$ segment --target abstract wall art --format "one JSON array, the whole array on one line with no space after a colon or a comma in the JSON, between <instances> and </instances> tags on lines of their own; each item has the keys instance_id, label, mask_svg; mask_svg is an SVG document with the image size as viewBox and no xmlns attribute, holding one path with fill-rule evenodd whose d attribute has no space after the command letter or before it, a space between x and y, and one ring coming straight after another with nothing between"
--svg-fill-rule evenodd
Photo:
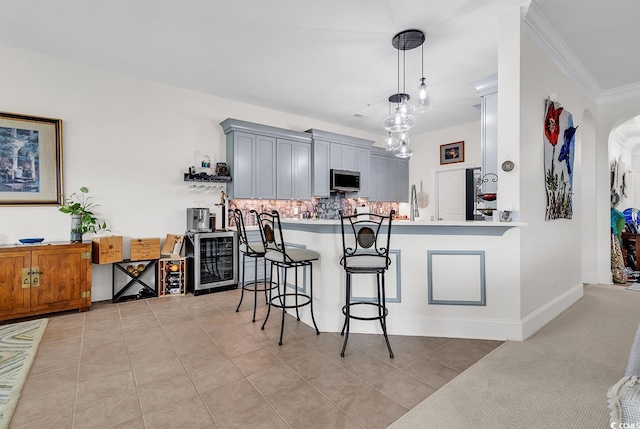
<instances>
[{"instance_id":1,"label":"abstract wall art","mask_svg":"<svg viewBox=\"0 0 640 429\"><path fill-rule=\"evenodd\" d=\"M578 126L574 126L572 115L557 102L547 98L545 105L544 136L544 155L545 183L547 199L546 213L545 220L564 219L571 219L573 214L573 166L575 150L575 134Z\"/></svg>"}]
</instances>

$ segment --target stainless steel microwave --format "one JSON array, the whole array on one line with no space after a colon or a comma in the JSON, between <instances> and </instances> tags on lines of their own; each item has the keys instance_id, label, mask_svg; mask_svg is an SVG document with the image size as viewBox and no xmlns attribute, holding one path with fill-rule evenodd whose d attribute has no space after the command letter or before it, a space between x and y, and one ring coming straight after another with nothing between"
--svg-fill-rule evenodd
<instances>
[{"instance_id":1,"label":"stainless steel microwave","mask_svg":"<svg viewBox=\"0 0 640 429\"><path fill-rule=\"evenodd\" d=\"M354 171L331 169L330 172L330 191L351 192L355 192L360 190L360 172Z\"/></svg>"}]
</instances>

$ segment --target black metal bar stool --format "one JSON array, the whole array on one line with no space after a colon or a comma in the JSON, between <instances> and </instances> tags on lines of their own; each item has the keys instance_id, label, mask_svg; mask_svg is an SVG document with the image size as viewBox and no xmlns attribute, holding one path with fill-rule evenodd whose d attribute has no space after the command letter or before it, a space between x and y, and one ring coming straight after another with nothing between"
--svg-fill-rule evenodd
<instances>
[{"instance_id":1,"label":"black metal bar stool","mask_svg":"<svg viewBox=\"0 0 640 429\"><path fill-rule=\"evenodd\" d=\"M391 359L394 355L387 334L386 318L389 312L386 306L385 285L385 273L390 266L389 250L391 231L391 224L395 211L391 210L389 215L372 214L366 213L350 215L344 215L340 210L343 250L343 255L340 260L346 275L346 300L342 310L345 320L341 333L345 338L340 356L344 357L349 335L350 319L367 320L379 320ZM369 301L353 301L351 295L352 286L351 280L352 274L376 274L377 300L373 302ZM354 306L374 306L378 313L372 316L356 315L351 312Z\"/></svg>"},{"instance_id":2,"label":"black metal bar stool","mask_svg":"<svg viewBox=\"0 0 640 429\"><path fill-rule=\"evenodd\" d=\"M261 329L264 329L270 314L271 307L282 308L282 318L279 345L282 345L286 310L295 308L297 321L300 321L299 308L309 305L313 324L318 336L319 332L313 312L313 266L312 262L319 259L319 254L313 250L285 247L278 211L274 210L270 213L265 212L256 213L264 242L264 247L266 251L265 259L271 262L271 271L275 267L277 271L277 293L274 297L270 290L269 308ZM309 293L300 293L298 287L298 268L309 267L310 272ZM292 267L295 271L294 292L287 292L287 273ZM284 277L281 291L280 276L281 269L284 273Z\"/></svg>"},{"instance_id":3,"label":"black metal bar stool","mask_svg":"<svg viewBox=\"0 0 640 429\"><path fill-rule=\"evenodd\" d=\"M234 210L228 210L234 222L238 233L239 243L239 250L242 256L242 284L241 297L235 312L238 312L243 301L245 289L246 290L254 293L253 314L252 322L255 322L258 292L265 292L265 303L268 303L267 292L276 287L271 281L271 277L267 278L267 260L264 259L264 277L263 281L258 281L258 258L264 258L265 252L263 241L255 242L248 242L246 230L242 213L238 208ZM246 283L245 279L245 257L255 258L254 273L254 281Z\"/></svg>"}]
</instances>

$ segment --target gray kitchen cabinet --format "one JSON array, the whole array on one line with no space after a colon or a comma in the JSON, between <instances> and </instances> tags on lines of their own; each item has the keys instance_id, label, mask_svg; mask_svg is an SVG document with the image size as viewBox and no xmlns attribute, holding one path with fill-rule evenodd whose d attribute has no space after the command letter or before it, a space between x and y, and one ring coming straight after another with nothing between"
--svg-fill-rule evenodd
<instances>
[{"instance_id":1,"label":"gray kitchen cabinet","mask_svg":"<svg viewBox=\"0 0 640 429\"><path fill-rule=\"evenodd\" d=\"M363 148L358 148L357 155L357 169L360 173L360 182L361 186L360 191L356 194L361 198L366 198L370 197L370 150Z\"/></svg>"},{"instance_id":2,"label":"gray kitchen cabinet","mask_svg":"<svg viewBox=\"0 0 640 429\"><path fill-rule=\"evenodd\" d=\"M312 167L312 195L318 197L329 197L330 193L330 143L322 140L314 140L312 146L313 146Z\"/></svg>"},{"instance_id":3,"label":"gray kitchen cabinet","mask_svg":"<svg viewBox=\"0 0 640 429\"><path fill-rule=\"evenodd\" d=\"M390 191L390 201L409 202L409 161L404 159L394 157L389 159L389 182L391 186Z\"/></svg>"},{"instance_id":4,"label":"gray kitchen cabinet","mask_svg":"<svg viewBox=\"0 0 640 429\"><path fill-rule=\"evenodd\" d=\"M227 138L227 164L233 180L226 185L229 196L236 199L252 199L257 198L268 199L287 198L309 199L311 195L311 137L306 133L299 132L228 118L220 123ZM279 161L285 171L277 171L279 156L291 162ZM283 188L278 191L278 181ZM277 154L280 146L283 153ZM292 195L285 198L277 195ZM280 145L280 141L289 143Z\"/></svg>"},{"instance_id":5,"label":"gray kitchen cabinet","mask_svg":"<svg viewBox=\"0 0 640 429\"><path fill-rule=\"evenodd\" d=\"M232 160L229 166L233 182L229 182L227 190L230 197L239 199L248 198L276 198L275 168L276 164L276 138L235 131L231 137L231 144L227 143L227 153L231 155Z\"/></svg>"},{"instance_id":6,"label":"gray kitchen cabinet","mask_svg":"<svg viewBox=\"0 0 640 429\"><path fill-rule=\"evenodd\" d=\"M370 155L370 178L369 201L374 201L409 202L409 164L408 160L398 158L389 153L374 147Z\"/></svg>"},{"instance_id":7,"label":"gray kitchen cabinet","mask_svg":"<svg viewBox=\"0 0 640 429\"><path fill-rule=\"evenodd\" d=\"M334 169L357 171L358 164L357 163L357 155L358 147L347 145L340 143L331 143L330 147L331 153L331 168Z\"/></svg>"},{"instance_id":8,"label":"gray kitchen cabinet","mask_svg":"<svg viewBox=\"0 0 640 429\"><path fill-rule=\"evenodd\" d=\"M279 139L278 138L276 151L277 155L276 164L277 168L276 179L277 199L311 199L311 147L310 143Z\"/></svg>"},{"instance_id":9,"label":"gray kitchen cabinet","mask_svg":"<svg viewBox=\"0 0 640 429\"><path fill-rule=\"evenodd\" d=\"M348 197L368 197L370 193L370 163L369 154L373 145L373 141L333 133L315 129L311 129L307 131L312 137L312 160L313 166L312 173L313 195L319 197L326 197L330 195L330 179L329 175L330 169L357 171L361 173L360 181L361 191L357 193L348 193Z\"/></svg>"},{"instance_id":10,"label":"gray kitchen cabinet","mask_svg":"<svg viewBox=\"0 0 640 429\"><path fill-rule=\"evenodd\" d=\"M389 159L386 155L372 153L370 156L371 183L369 201L390 201L389 163Z\"/></svg>"}]
</instances>

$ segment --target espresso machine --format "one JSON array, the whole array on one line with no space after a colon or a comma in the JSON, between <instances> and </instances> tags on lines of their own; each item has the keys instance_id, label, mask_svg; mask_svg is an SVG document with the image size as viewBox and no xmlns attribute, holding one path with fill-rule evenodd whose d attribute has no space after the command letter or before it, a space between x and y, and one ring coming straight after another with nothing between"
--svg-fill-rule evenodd
<instances>
[{"instance_id":1,"label":"espresso machine","mask_svg":"<svg viewBox=\"0 0 640 429\"><path fill-rule=\"evenodd\" d=\"M187 208L186 220L187 222L187 232L212 232L215 227L215 218L212 219L210 213L210 208Z\"/></svg>"}]
</instances>

